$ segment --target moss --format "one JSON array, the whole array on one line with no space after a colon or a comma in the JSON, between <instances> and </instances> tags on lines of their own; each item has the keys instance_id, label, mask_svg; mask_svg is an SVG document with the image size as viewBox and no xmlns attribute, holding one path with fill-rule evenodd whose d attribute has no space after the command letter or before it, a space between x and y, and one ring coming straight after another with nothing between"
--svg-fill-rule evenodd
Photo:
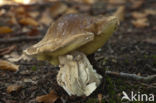
<instances>
[{"instance_id":1,"label":"moss","mask_svg":"<svg viewBox=\"0 0 156 103\"><path fill-rule=\"evenodd\" d=\"M131 103L145 103L147 102L139 101L134 101Z\"/></svg>"},{"instance_id":2,"label":"moss","mask_svg":"<svg viewBox=\"0 0 156 103\"><path fill-rule=\"evenodd\" d=\"M87 102L85 103L99 103L97 98L89 98ZM101 103L105 103L105 101L103 99Z\"/></svg>"},{"instance_id":3,"label":"moss","mask_svg":"<svg viewBox=\"0 0 156 103\"><path fill-rule=\"evenodd\" d=\"M156 63L156 55L151 55L152 58L154 62L155 65Z\"/></svg>"},{"instance_id":4,"label":"moss","mask_svg":"<svg viewBox=\"0 0 156 103\"><path fill-rule=\"evenodd\" d=\"M32 70L35 71L37 70L37 67L36 66L32 66Z\"/></svg>"},{"instance_id":5,"label":"moss","mask_svg":"<svg viewBox=\"0 0 156 103\"><path fill-rule=\"evenodd\" d=\"M102 61L102 65L105 65L107 62L107 58L104 58Z\"/></svg>"},{"instance_id":6,"label":"moss","mask_svg":"<svg viewBox=\"0 0 156 103\"><path fill-rule=\"evenodd\" d=\"M95 98L89 98L87 102L85 103L98 103L98 100Z\"/></svg>"},{"instance_id":7,"label":"moss","mask_svg":"<svg viewBox=\"0 0 156 103\"><path fill-rule=\"evenodd\" d=\"M121 102L122 95L122 91L127 91L125 92L130 93L132 91L143 93L149 94L154 92L155 93L154 91L150 91L154 89L145 89L146 87L142 85L140 85L140 83L133 82L136 84L134 86L132 82L132 85L126 82L125 81L125 80L118 78L116 78L112 79L111 77L107 76L106 77L106 94L110 96L107 98L107 103L120 103L124 102L126 103L128 102L124 101ZM137 101L135 101L133 102L130 103L145 103L147 102ZM151 103L155 103L153 102L148 102ZM95 102L90 102L93 103ZM150 57L151 59L151 56Z\"/></svg>"},{"instance_id":8,"label":"moss","mask_svg":"<svg viewBox=\"0 0 156 103\"><path fill-rule=\"evenodd\" d=\"M144 55L145 60L146 59L150 57L148 55Z\"/></svg>"},{"instance_id":9,"label":"moss","mask_svg":"<svg viewBox=\"0 0 156 103\"><path fill-rule=\"evenodd\" d=\"M155 65L156 65L156 54L152 54L154 55L144 55L144 58L147 59L152 59Z\"/></svg>"},{"instance_id":10,"label":"moss","mask_svg":"<svg viewBox=\"0 0 156 103\"><path fill-rule=\"evenodd\" d=\"M152 58L156 60L156 55L151 55Z\"/></svg>"},{"instance_id":11,"label":"moss","mask_svg":"<svg viewBox=\"0 0 156 103\"><path fill-rule=\"evenodd\" d=\"M137 62L137 61L135 60L133 61L136 66Z\"/></svg>"},{"instance_id":12,"label":"moss","mask_svg":"<svg viewBox=\"0 0 156 103\"><path fill-rule=\"evenodd\" d=\"M124 62L128 64L129 62L129 60L128 59L123 60L126 61Z\"/></svg>"},{"instance_id":13,"label":"moss","mask_svg":"<svg viewBox=\"0 0 156 103\"><path fill-rule=\"evenodd\" d=\"M110 97L109 99L109 103L116 103L117 100L118 102L117 97L116 95L118 94L114 91L116 91L114 86L114 82L110 77L106 77L107 86L107 90Z\"/></svg>"}]
</instances>

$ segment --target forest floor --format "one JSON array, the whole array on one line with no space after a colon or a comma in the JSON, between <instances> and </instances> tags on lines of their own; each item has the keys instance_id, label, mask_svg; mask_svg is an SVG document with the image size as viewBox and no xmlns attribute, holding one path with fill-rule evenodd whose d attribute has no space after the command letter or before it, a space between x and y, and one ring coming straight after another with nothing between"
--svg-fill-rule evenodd
<instances>
[{"instance_id":1,"label":"forest floor","mask_svg":"<svg viewBox=\"0 0 156 103\"><path fill-rule=\"evenodd\" d=\"M20 70L16 72L0 70L0 103L36 103L36 97L47 94L52 90L56 92L59 97L55 103L100 103L98 100L98 95L103 95L102 103L120 103L122 96L122 91L125 91L129 96L132 90L137 94L154 94L156 98L156 80L150 81L139 81L134 79L117 77L110 75L105 75L105 71L122 72L130 74L134 74L145 77L156 74L156 15L149 15L145 17L148 19L149 26L140 27L133 25L132 21L135 20L131 13L136 12L143 12L147 9L154 9L156 6L154 0L145 0L144 3L137 8L133 7L131 3L127 2L124 4L125 8L124 20L120 24L117 31L113 35L106 44L95 53L94 56L95 61L93 65L98 65L99 68L95 68L99 74L103 75L103 81L99 87L88 97L82 96L84 97L69 96L57 83L56 78L59 68L53 66L49 63L45 61L38 61L35 59L30 60L32 61L21 60L15 63L16 64L20 65L19 69ZM109 15L113 14L117 9L119 5L110 7L110 4L102 2L97 2L90 7L78 4L70 3L69 2L68 7L76 7L77 11L94 15L104 14ZM0 35L2 39L6 40L6 42L0 40L0 48L5 48L14 45L17 47L12 51L20 54L27 47L39 41L41 39L31 40L24 40L16 42L7 42L8 39L4 39L7 37L11 38L23 36L28 34L20 34L21 30L17 27L13 33L9 33L4 35ZM13 84L18 84L23 86L20 90L11 93L7 93L7 87ZM47 6L42 5L40 6L36 5L32 7L26 7L27 9L40 11L40 15L47 8L52 5L45 5ZM47 28L45 25L41 31L37 31L36 28L33 32L36 30L38 34L36 35L44 35ZM0 25L3 25L5 22L4 18L7 19L7 15L0 17ZM4 6L3 9L9 11L12 6ZM4 55L1 55L1 59L4 59ZM137 103L148 103L146 102L134 102ZM58 18L57 16L54 20Z\"/></svg>"}]
</instances>

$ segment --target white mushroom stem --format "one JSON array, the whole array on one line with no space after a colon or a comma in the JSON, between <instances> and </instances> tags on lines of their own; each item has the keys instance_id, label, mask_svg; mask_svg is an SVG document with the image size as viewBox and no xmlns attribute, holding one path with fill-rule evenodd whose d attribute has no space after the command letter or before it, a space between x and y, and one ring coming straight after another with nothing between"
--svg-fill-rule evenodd
<instances>
[{"instance_id":1,"label":"white mushroom stem","mask_svg":"<svg viewBox=\"0 0 156 103\"><path fill-rule=\"evenodd\" d=\"M93 68L86 56L86 55L81 52L73 52L73 53L62 56L59 57L60 66L59 64L60 70L57 76L57 81L60 86L64 88L67 93L71 96L71 95L82 96L84 95L89 96L99 85L101 81L102 76L95 72L97 71L93 69Z\"/></svg>"}]
</instances>

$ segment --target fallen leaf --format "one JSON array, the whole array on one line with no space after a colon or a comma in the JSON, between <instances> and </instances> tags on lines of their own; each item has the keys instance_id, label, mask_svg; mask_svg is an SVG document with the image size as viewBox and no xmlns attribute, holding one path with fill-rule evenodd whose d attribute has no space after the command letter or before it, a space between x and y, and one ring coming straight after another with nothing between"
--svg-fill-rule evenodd
<instances>
[{"instance_id":1,"label":"fallen leaf","mask_svg":"<svg viewBox=\"0 0 156 103\"><path fill-rule=\"evenodd\" d=\"M12 53L5 55L3 55L3 58L10 62L19 62L17 61L13 61L20 57L18 53L16 52L12 52Z\"/></svg>"},{"instance_id":2,"label":"fallen leaf","mask_svg":"<svg viewBox=\"0 0 156 103\"><path fill-rule=\"evenodd\" d=\"M50 9L50 12L51 16L55 18L56 17L59 15L64 13L67 9L68 8L67 5L63 4L65 3L59 2L57 2L53 5L52 6Z\"/></svg>"},{"instance_id":3,"label":"fallen leaf","mask_svg":"<svg viewBox=\"0 0 156 103\"><path fill-rule=\"evenodd\" d=\"M10 20L9 19L8 23L14 25L18 24L17 20L14 14L12 14Z\"/></svg>"},{"instance_id":4,"label":"fallen leaf","mask_svg":"<svg viewBox=\"0 0 156 103\"><path fill-rule=\"evenodd\" d=\"M122 4L126 2L126 0L109 0L108 2L111 4Z\"/></svg>"},{"instance_id":5,"label":"fallen leaf","mask_svg":"<svg viewBox=\"0 0 156 103\"><path fill-rule=\"evenodd\" d=\"M28 17L24 18L22 18L19 22L20 24L25 25L38 26L39 25L37 21L32 18Z\"/></svg>"},{"instance_id":6,"label":"fallen leaf","mask_svg":"<svg viewBox=\"0 0 156 103\"><path fill-rule=\"evenodd\" d=\"M22 32L30 32L31 30L30 29L32 28L24 27L22 28Z\"/></svg>"},{"instance_id":7,"label":"fallen leaf","mask_svg":"<svg viewBox=\"0 0 156 103\"><path fill-rule=\"evenodd\" d=\"M132 17L136 19L137 20L133 20L132 23L133 25L139 28L143 28L144 27L149 26L149 22L148 21L147 16L150 15L150 12L146 11L147 12L143 11L145 12L133 12L131 13ZM152 13L153 13L153 12L152 11Z\"/></svg>"},{"instance_id":8,"label":"fallen leaf","mask_svg":"<svg viewBox=\"0 0 156 103\"><path fill-rule=\"evenodd\" d=\"M4 55L3 57L9 61L12 62L17 62L21 60L24 60L29 61L33 59L29 57L24 54L20 55L16 53L18 52L14 52L8 55Z\"/></svg>"},{"instance_id":9,"label":"fallen leaf","mask_svg":"<svg viewBox=\"0 0 156 103\"><path fill-rule=\"evenodd\" d=\"M5 60L0 60L0 69L3 70L17 71L19 70L19 66Z\"/></svg>"},{"instance_id":10,"label":"fallen leaf","mask_svg":"<svg viewBox=\"0 0 156 103\"><path fill-rule=\"evenodd\" d=\"M16 48L16 45L14 45L4 48L0 49L0 56L2 56L11 52Z\"/></svg>"},{"instance_id":11,"label":"fallen leaf","mask_svg":"<svg viewBox=\"0 0 156 103\"><path fill-rule=\"evenodd\" d=\"M102 94L98 94L98 99L99 103L102 103L102 96L103 98Z\"/></svg>"},{"instance_id":12,"label":"fallen leaf","mask_svg":"<svg viewBox=\"0 0 156 103\"><path fill-rule=\"evenodd\" d=\"M43 13L39 21L41 22L39 23L49 26L47 25L51 25L49 24L54 20L50 17L49 12L49 10L47 8L44 13L43 11Z\"/></svg>"},{"instance_id":13,"label":"fallen leaf","mask_svg":"<svg viewBox=\"0 0 156 103\"><path fill-rule=\"evenodd\" d=\"M9 27L5 26L1 26L0 29L0 34L4 34L9 33L14 31Z\"/></svg>"},{"instance_id":14,"label":"fallen leaf","mask_svg":"<svg viewBox=\"0 0 156 103\"><path fill-rule=\"evenodd\" d=\"M135 27L139 28L143 28L149 26L149 23L147 18L140 18L142 19L133 20L132 23Z\"/></svg>"},{"instance_id":15,"label":"fallen leaf","mask_svg":"<svg viewBox=\"0 0 156 103\"><path fill-rule=\"evenodd\" d=\"M152 9L146 9L144 10L145 14L150 15L156 15L156 10Z\"/></svg>"},{"instance_id":16,"label":"fallen leaf","mask_svg":"<svg viewBox=\"0 0 156 103\"><path fill-rule=\"evenodd\" d=\"M7 92L10 93L17 91L19 91L22 87L22 85L13 84L13 85L8 86L7 88Z\"/></svg>"},{"instance_id":17,"label":"fallen leaf","mask_svg":"<svg viewBox=\"0 0 156 103\"><path fill-rule=\"evenodd\" d=\"M144 40L146 42L152 44L156 44L156 37L152 37L154 38L148 38Z\"/></svg>"},{"instance_id":18,"label":"fallen leaf","mask_svg":"<svg viewBox=\"0 0 156 103\"><path fill-rule=\"evenodd\" d=\"M24 7L22 6L18 6L17 8L13 8L16 13L20 14L24 14L26 11Z\"/></svg>"},{"instance_id":19,"label":"fallen leaf","mask_svg":"<svg viewBox=\"0 0 156 103\"><path fill-rule=\"evenodd\" d=\"M146 13L136 12L132 12L131 14L133 18L138 19L147 17L147 14Z\"/></svg>"},{"instance_id":20,"label":"fallen leaf","mask_svg":"<svg viewBox=\"0 0 156 103\"><path fill-rule=\"evenodd\" d=\"M142 76L141 75L140 71L139 73L137 73L138 76Z\"/></svg>"},{"instance_id":21,"label":"fallen leaf","mask_svg":"<svg viewBox=\"0 0 156 103\"><path fill-rule=\"evenodd\" d=\"M143 5L144 1L145 0L130 0L132 4L131 8L133 9L137 9L141 7Z\"/></svg>"},{"instance_id":22,"label":"fallen leaf","mask_svg":"<svg viewBox=\"0 0 156 103\"><path fill-rule=\"evenodd\" d=\"M39 12L35 11L31 12L29 12L29 15L33 18L37 18L35 17L39 16Z\"/></svg>"},{"instance_id":23,"label":"fallen leaf","mask_svg":"<svg viewBox=\"0 0 156 103\"><path fill-rule=\"evenodd\" d=\"M35 36L39 34L39 32L37 28L32 28L30 32L27 34L30 36Z\"/></svg>"},{"instance_id":24,"label":"fallen leaf","mask_svg":"<svg viewBox=\"0 0 156 103\"><path fill-rule=\"evenodd\" d=\"M117 10L114 14L114 16L118 17L120 21L123 21L125 17L125 6L119 6Z\"/></svg>"},{"instance_id":25,"label":"fallen leaf","mask_svg":"<svg viewBox=\"0 0 156 103\"><path fill-rule=\"evenodd\" d=\"M6 12L6 10L5 9L1 9L0 12L0 16L4 15Z\"/></svg>"},{"instance_id":26,"label":"fallen leaf","mask_svg":"<svg viewBox=\"0 0 156 103\"><path fill-rule=\"evenodd\" d=\"M73 8L68 8L66 12L66 14L71 14L79 12L75 9Z\"/></svg>"},{"instance_id":27,"label":"fallen leaf","mask_svg":"<svg viewBox=\"0 0 156 103\"><path fill-rule=\"evenodd\" d=\"M87 12L91 9L91 5L83 4L79 5L74 5L73 7L78 9L78 11L83 12Z\"/></svg>"},{"instance_id":28,"label":"fallen leaf","mask_svg":"<svg viewBox=\"0 0 156 103\"><path fill-rule=\"evenodd\" d=\"M36 101L38 102L49 103L53 103L59 98L57 94L52 90L49 94L36 97Z\"/></svg>"},{"instance_id":29,"label":"fallen leaf","mask_svg":"<svg viewBox=\"0 0 156 103\"><path fill-rule=\"evenodd\" d=\"M97 0L83 0L84 3L91 4L95 3Z\"/></svg>"},{"instance_id":30,"label":"fallen leaf","mask_svg":"<svg viewBox=\"0 0 156 103\"><path fill-rule=\"evenodd\" d=\"M14 14L15 15L17 19L21 19L22 18L30 16L29 15L27 11L24 6L16 6L18 7L13 7L11 8L9 14L10 12L10 16Z\"/></svg>"}]
</instances>

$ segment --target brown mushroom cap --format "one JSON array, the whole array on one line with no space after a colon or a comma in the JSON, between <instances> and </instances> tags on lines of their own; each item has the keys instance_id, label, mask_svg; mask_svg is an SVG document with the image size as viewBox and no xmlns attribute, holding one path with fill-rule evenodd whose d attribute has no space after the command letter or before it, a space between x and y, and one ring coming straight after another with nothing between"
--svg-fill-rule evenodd
<instances>
[{"instance_id":1,"label":"brown mushroom cap","mask_svg":"<svg viewBox=\"0 0 156 103\"><path fill-rule=\"evenodd\" d=\"M71 15L67 15L60 18L54 23L52 23L45 36L41 41L29 48L25 50L26 54L30 55L34 55L39 54L45 52L51 53L57 51L57 55L63 54L65 53L58 53L58 49L59 50L63 48L63 49L68 46L70 45L70 47L66 48L66 52L70 51L79 47L94 39L94 35L92 32L88 32L86 29L86 27L94 23L94 18L90 17L90 16L74 14L69 14ZM51 54L56 56L56 53L53 54ZM67 50L68 49L70 50Z\"/></svg>"},{"instance_id":2,"label":"brown mushroom cap","mask_svg":"<svg viewBox=\"0 0 156 103\"><path fill-rule=\"evenodd\" d=\"M29 48L24 51L27 55L37 55L39 58L39 55L42 59L43 60L50 58L50 59L54 57L56 58L61 55L63 55L76 49L79 51L83 52L86 54L90 54L92 53L102 46L112 34L115 30L117 26L118 22L118 19L115 17L107 17L109 18L103 17L99 17L99 18L81 14L69 14L64 16L63 16L56 21L57 22L52 23L47 32L45 36L41 41Z\"/></svg>"}]
</instances>

